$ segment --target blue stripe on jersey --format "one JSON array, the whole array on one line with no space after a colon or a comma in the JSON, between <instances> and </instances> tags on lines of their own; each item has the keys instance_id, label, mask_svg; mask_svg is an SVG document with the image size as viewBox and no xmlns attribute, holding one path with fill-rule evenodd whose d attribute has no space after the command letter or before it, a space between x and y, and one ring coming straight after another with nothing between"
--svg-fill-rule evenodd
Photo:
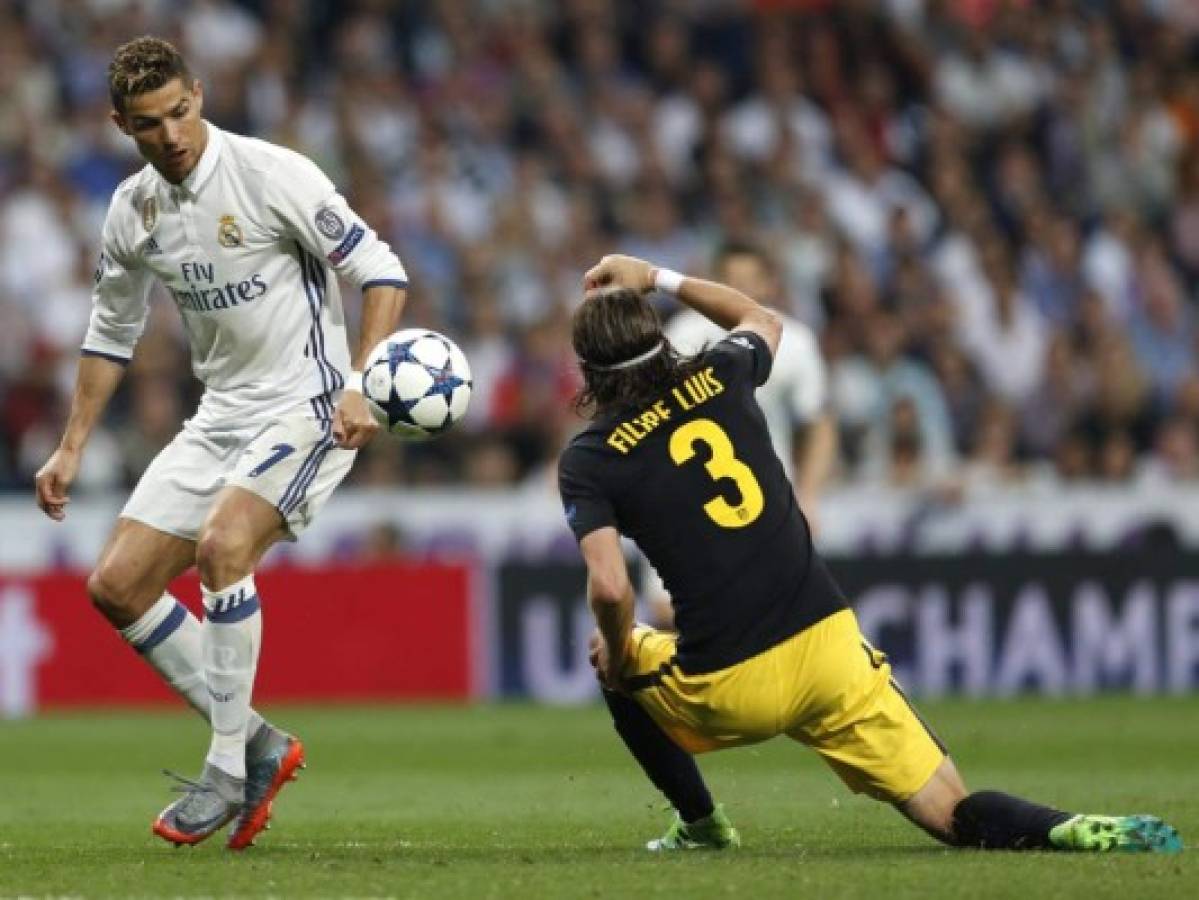
<instances>
[{"instance_id":1,"label":"blue stripe on jersey","mask_svg":"<svg viewBox=\"0 0 1199 900\"><path fill-rule=\"evenodd\" d=\"M324 396L309 399L315 418L323 425L327 428L331 423L331 416L329 412L329 400Z\"/></svg>"},{"instance_id":2,"label":"blue stripe on jersey","mask_svg":"<svg viewBox=\"0 0 1199 900\"><path fill-rule=\"evenodd\" d=\"M327 273L324 265L319 259L309 253L301 246L300 251L307 264L307 275L317 302L317 313L315 323L315 343L316 355L329 375L334 391L344 386L344 380L341 374L332 364L327 355L323 325L319 317L320 308L324 305L327 289Z\"/></svg>"},{"instance_id":3,"label":"blue stripe on jersey","mask_svg":"<svg viewBox=\"0 0 1199 900\"><path fill-rule=\"evenodd\" d=\"M314 276L314 284L317 290L317 295L320 305L324 305L327 289L327 269L321 260L311 254L307 254L309 259L310 268ZM339 370L330 362L325 347L325 338L323 330L323 325L318 317L316 325L320 349L320 357L332 377L334 391L344 386L344 379Z\"/></svg>"},{"instance_id":4,"label":"blue stripe on jersey","mask_svg":"<svg viewBox=\"0 0 1199 900\"><path fill-rule=\"evenodd\" d=\"M308 256L302 245L297 242L298 260L301 271L301 277L312 318L310 327L308 344L312 349L312 354L320 375L324 395L333 389L326 367L328 362L324 359L323 336L320 332L320 316L322 300L312 276L308 261Z\"/></svg>"}]
</instances>

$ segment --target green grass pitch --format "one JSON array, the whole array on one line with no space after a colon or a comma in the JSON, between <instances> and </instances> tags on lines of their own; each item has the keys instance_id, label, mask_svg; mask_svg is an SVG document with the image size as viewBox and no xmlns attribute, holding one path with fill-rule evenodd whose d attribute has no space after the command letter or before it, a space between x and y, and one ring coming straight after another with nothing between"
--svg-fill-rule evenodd
<instances>
[{"instance_id":1,"label":"green grass pitch","mask_svg":"<svg viewBox=\"0 0 1199 900\"><path fill-rule=\"evenodd\" d=\"M1001 788L1082 811L1157 812L1180 828L1188 849L1178 856L1081 856L970 852L943 850L886 807L849 794L815 756L786 740L704 757L703 769L743 835L742 851L658 858L638 848L668 823L661 801L623 752L602 708L558 709L516 705L451 708L284 708L268 711L307 740L310 767L277 803L275 827L243 855L229 854L217 838L197 848L173 849L150 836L149 821L171 796L159 771L163 766L194 775L207 741L201 722L182 713L64 715L0 724L0 895L209 896L598 897L844 897L1199 898L1199 702L1195 698L1154 699L1115 698L1090 701L1033 701L925 704L922 710L953 750L969 786Z\"/></svg>"}]
</instances>

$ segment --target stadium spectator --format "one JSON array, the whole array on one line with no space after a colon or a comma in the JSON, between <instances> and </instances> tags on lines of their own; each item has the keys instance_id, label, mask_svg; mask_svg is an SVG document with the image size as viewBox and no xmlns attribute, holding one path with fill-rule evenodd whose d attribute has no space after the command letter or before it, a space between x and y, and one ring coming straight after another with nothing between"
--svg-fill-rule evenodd
<instances>
[{"instance_id":1,"label":"stadium spectator","mask_svg":"<svg viewBox=\"0 0 1199 900\"><path fill-rule=\"evenodd\" d=\"M616 248L692 272L726 239L761 243L778 258L791 313L816 330L831 366L846 442L839 471L848 479L892 470L951 473L980 446L999 447L996 402L1008 411L1020 462L1042 462L1065 478L1125 478L1139 466L1167 478L1194 478L1191 467L1159 461L1182 454L1184 421L1199 425L1196 307L1199 302L1199 17L1187 2L786 4L637 4L624 0L566 3L417 2L289 3L236 0L44 2L0 0L0 486L24 490L21 460L35 458L39 436L54 430L83 329L100 220L115 185L137 162L106 118L105 62L116 44L143 31L175 36L212 88L206 112L216 123L291 144L323 165L410 265L412 323L444 328L461 340L476 366L476 405L463 435L440 456L405 446L390 461L365 455L354 478L370 483L522 479L543 468L571 424L548 411L573 385L561 322L585 267ZM158 304L136 364L149 367L120 390L108 431L133 470L147 458L168 417L188 415L195 395L190 374L177 366L183 339L169 306ZM137 478L118 463L95 475L94 484ZM873 356L881 339L894 359L884 366Z\"/></svg>"}]
</instances>

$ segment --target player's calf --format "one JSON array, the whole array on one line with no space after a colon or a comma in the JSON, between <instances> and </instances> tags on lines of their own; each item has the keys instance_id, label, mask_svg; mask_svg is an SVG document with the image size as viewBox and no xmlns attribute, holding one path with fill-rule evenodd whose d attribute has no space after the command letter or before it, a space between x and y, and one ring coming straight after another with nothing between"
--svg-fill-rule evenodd
<instances>
[{"instance_id":1,"label":"player's calf","mask_svg":"<svg viewBox=\"0 0 1199 900\"><path fill-rule=\"evenodd\" d=\"M956 844L953 819L956 807L969 794L951 758L945 756L925 784L910 798L897 804L899 811L937 840L951 845Z\"/></svg>"},{"instance_id":2,"label":"player's calf","mask_svg":"<svg viewBox=\"0 0 1199 900\"><path fill-rule=\"evenodd\" d=\"M202 638L205 679L211 702L212 741L206 761L236 777L245 778L245 757L250 717L250 700L261 642L262 619L258 594L253 577L249 576L219 591L201 585L206 617L203 627Z\"/></svg>"},{"instance_id":3,"label":"player's calf","mask_svg":"<svg viewBox=\"0 0 1199 900\"><path fill-rule=\"evenodd\" d=\"M612 716L615 729L628 749L650 780L666 797L686 822L694 822L712 814L715 806L693 757L673 742L636 701L625 695L604 689L603 697Z\"/></svg>"},{"instance_id":4,"label":"player's calf","mask_svg":"<svg viewBox=\"0 0 1199 900\"><path fill-rule=\"evenodd\" d=\"M1181 839L1176 830L1157 817L1146 815L1120 816L1075 815L1037 804L996 791L980 791L966 797L955 807L953 823L955 842L958 846L986 849L1029 850L1057 850L1077 852L1179 852L1182 848Z\"/></svg>"}]
</instances>

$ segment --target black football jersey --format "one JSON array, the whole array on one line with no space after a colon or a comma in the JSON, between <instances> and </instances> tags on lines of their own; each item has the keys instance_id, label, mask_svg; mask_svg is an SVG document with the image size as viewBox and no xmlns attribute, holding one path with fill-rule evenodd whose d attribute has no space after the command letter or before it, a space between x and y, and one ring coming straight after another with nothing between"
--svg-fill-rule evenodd
<instances>
[{"instance_id":1,"label":"black football jersey","mask_svg":"<svg viewBox=\"0 0 1199 900\"><path fill-rule=\"evenodd\" d=\"M813 548L809 529L772 443L753 390L768 378L772 359L765 341L753 332L734 332L701 355L698 371L676 384L665 384L659 399L643 409L598 416L563 452L559 466L559 485L567 519L578 540L597 528L611 526L634 541L655 568L672 596L679 639L677 664L692 675L724 668L765 650L846 606L844 599Z\"/></svg>"}]
</instances>

